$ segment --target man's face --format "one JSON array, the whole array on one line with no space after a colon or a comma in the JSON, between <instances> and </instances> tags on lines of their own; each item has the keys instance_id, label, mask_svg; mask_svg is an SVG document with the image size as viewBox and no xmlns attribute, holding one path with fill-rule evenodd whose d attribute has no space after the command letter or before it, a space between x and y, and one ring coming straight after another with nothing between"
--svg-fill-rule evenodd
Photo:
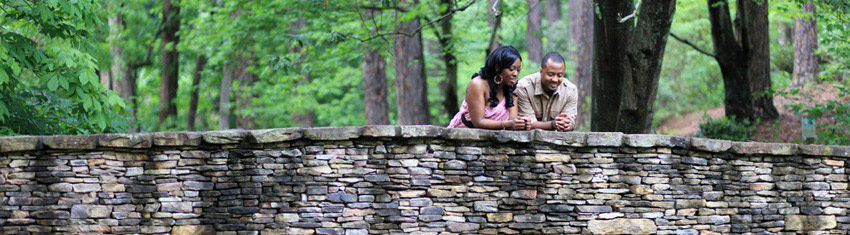
<instances>
[{"instance_id":1,"label":"man's face","mask_svg":"<svg viewBox=\"0 0 850 235\"><path fill-rule=\"evenodd\" d=\"M564 78L565 74L565 63L555 63L548 60L545 65L540 71L541 81L543 89L547 92L551 92L555 91L562 82Z\"/></svg>"}]
</instances>

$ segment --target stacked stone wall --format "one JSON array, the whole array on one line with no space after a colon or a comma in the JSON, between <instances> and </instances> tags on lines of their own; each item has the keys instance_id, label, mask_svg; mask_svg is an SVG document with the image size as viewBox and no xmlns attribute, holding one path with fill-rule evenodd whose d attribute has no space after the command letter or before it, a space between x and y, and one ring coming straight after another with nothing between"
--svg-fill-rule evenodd
<instances>
[{"instance_id":1,"label":"stacked stone wall","mask_svg":"<svg viewBox=\"0 0 850 235\"><path fill-rule=\"evenodd\" d=\"M626 135L619 133L564 133L544 131L497 131L452 129L430 126L369 126L357 127L126 134L0 137L0 232L8 234L476 234L847 234L850 227L847 163L850 147L740 142L655 135Z\"/></svg>"}]
</instances>

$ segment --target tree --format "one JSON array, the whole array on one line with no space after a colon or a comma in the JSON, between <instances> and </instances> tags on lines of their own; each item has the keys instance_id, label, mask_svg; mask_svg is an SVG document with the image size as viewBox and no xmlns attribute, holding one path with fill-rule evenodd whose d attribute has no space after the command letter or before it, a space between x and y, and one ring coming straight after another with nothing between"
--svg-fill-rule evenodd
<instances>
[{"instance_id":1,"label":"tree","mask_svg":"<svg viewBox=\"0 0 850 235\"><path fill-rule=\"evenodd\" d=\"M115 93L104 88L99 82L96 72L97 68L94 57L95 52L93 35L101 22L97 17L100 6L98 2L90 0L82 0L71 2L19 0L15 1L0 1L0 44L0 135L24 134L37 135L68 134L81 134L125 131L128 126L127 121L121 115L125 105Z\"/></svg>"},{"instance_id":2,"label":"tree","mask_svg":"<svg viewBox=\"0 0 850 235\"><path fill-rule=\"evenodd\" d=\"M455 46L454 37L452 30L452 9L454 9L454 4L453 0L441 0L441 9L444 9L439 14L446 16L440 23L440 30L434 30L442 49L442 58L445 68L445 78L441 85L443 87L444 95L444 108L449 120L459 111L457 89L458 65Z\"/></svg>"},{"instance_id":3,"label":"tree","mask_svg":"<svg viewBox=\"0 0 850 235\"><path fill-rule=\"evenodd\" d=\"M219 101L219 112L218 110L219 118L219 130L223 130L230 129L230 117L231 113L230 104L230 97L231 89L233 85L233 79L234 73L232 67L234 65L225 65L223 72L223 78L221 82L221 85Z\"/></svg>"},{"instance_id":4,"label":"tree","mask_svg":"<svg viewBox=\"0 0 850 235\"><path fill-rule=\"evenodd\" d=\"M387 92L386 63L385 58L381 55L379 46L368 44L364 45L365 50L362 67L364 96L365 114L365 125L385 125L389 124L387 96ZM366 16L370 17L366 20L371 20L375 15L380 14L380 10L367 10ZM375 34L380 28L370 31Z\"/></svg>"},{"instance_id":5,"label":"tree","mask_svg":"<svg viewBox=\"0 0 850 235\"><path fill-rule=\"evenodd\" d=\"M420 23L419 16L407 21L399 20L399 31L405 33L395 37L394 44L394 60L396 88L396 93L399 124L406 125L430 124L430 115L429 106L427 98L427 88L422 40L420 28ZM412 0L411 5L418 5L418 0ZM402 0L400 4L407 4L408 0Z\"/></svg>"},{"instance_id":6,"label":"tree","mask_svg":"<svg viewBox=\"0 0 850 235\"><path fill-rule=\"evenodd\" d=\"M197 55L195 62L195 68L193 74L193 78L191 90L190 100L190 104L188 112L187 122L186 129L192 131L195 129L196 115L198 103L201 75L205 65L206 65L206 57L202 55Z\"/></svg>"},{"instance_id":7,"label":"tree","mask_svg":"<svg viewBox=\"0 0 850 235\"><path fill-rule=\"evenodd\" d=\"M179 0L163 0L162 4L162 19L163 31L161 41L161 45L163 49L161 60L160 101L159 119L158 130L169 116L173 116L177 114L177 108L173 101L176 98L178 86L178 76L179 54L177 48L179 41L179 37L177 34L180 24L180 14Z\"/></svg>"},{"instance_id":8,"label":"tree","mask_svg":"<svg viewBox=\"0 0 850 235\"><path fill-rule=\"evenodd\" d=\"M529 60L537 63L541 63L542 54L542 38L541 25L543 14L543 7L540 0L528 0L527 22L527 48L529 56Z\"/></svg>"},{"instance_id":9,"label":"tree","mask_svg":"<svg viewBox=\"0 0 850 235\"><path fill-rule=\"evenodd\" d=\"M769 40L767 12L768 6L767 1L744 0L738 2L739 26L737 31L733 25L727 0L708 0L710 22L715 51L715 55L707 54L715 57L721 68L724 82L726 116L753 120L757 118L768 119L777 117L778 113L774 107L770 93Z\"/></svg>"},{"instance_id":10,"label":"tree","mask_svg":"<svg viewBox=\"0 0 850 235\"><path fill-rule=\"evenodd\" d=\"M487 8L489 13L494 17L492 18L488 18L488 22L492 29L491 34L489 38L488 48L485 50L485 54L488 55L497 48L501 46L499 37L498 32L501 27L502 13L501 9L502 5L500 0L488 0L489 3Z\"/></svg>"},{"instance_id":11,"label":"tree","mask_svg":"<svg viewBox=\"0 0 850 235\"><path fill-rule=\"evenodd\" d=\"M592 96L593 64L593 26L594 10L592 0L571 0L569 3L569 36L571 43L575 49L571 51L570 56L575 66L573 77L578 89L579 94L578 111L577 120L579 127L585 127L590 124L591 117L591 113L589 109L590 105L585 101Z\"/></svg>"},{"instance_id":12,"label":"tree","mask_svg":"<svg viewBox=\"0 0 850 235\"><path fill-rule=\"evenodd\" d=\"M802 8L802 12L804 15L795 19L795 28L793 44L794 46L794 63L792 85L799 86L811 81L816 81L818 76L818 64L815 52L818 46L817 37L817 22L816 7L812 1L807 1Z\"/></svg>"},{"instance_id":13,"label":"tree","mask_svg":"<svg viewBox=\"0 0 850 235\"><path fill-rule=\"evenodd\" d=\"M639 12L636 24L634 15L622 16L624 12L636 12L632 1L598 1L599 17L594 19L594 39L593 104L592 131L619 131L627 133L647 133L651 127L654 101L667 37L675 10L676 0L639 2Z\"/></svg>"}]
</instances>

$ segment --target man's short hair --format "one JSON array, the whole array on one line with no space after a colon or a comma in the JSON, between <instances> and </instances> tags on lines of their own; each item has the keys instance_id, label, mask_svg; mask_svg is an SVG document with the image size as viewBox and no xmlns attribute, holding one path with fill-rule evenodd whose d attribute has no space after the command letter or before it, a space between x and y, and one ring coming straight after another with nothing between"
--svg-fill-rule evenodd
<instances>
[{"instance_id":1,"label":"man's short hair","mask_svg":"<svg viewBox=\"0 0 850 235\"><path fill-rule=\"evenodd\" d=\"M556 52L551 52L549 53L548 53L542 58L541 63L541 68L546 68L547 64L547 62L551 62L557 64L561 64L565 63L565 60L563 56Z\"/></svg>"}]
</instances>

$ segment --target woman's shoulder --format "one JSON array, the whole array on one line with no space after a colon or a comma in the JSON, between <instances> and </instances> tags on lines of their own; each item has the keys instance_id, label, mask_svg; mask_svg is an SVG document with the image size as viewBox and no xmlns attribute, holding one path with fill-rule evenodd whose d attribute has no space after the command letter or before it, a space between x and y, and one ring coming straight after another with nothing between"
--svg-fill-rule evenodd
<instances>
[{"instance_id":1,"label":"woman's shoulder","mask_svg":"<svg viewBox=\"0 0 850 235\"><path fill-rule=\"evenodd\" d=\"M473 77L469 83L469 86L474 87L484 87L488 86L488 82L484 78L479 75L480 76Z\"/></svg>"}]
</instances>

